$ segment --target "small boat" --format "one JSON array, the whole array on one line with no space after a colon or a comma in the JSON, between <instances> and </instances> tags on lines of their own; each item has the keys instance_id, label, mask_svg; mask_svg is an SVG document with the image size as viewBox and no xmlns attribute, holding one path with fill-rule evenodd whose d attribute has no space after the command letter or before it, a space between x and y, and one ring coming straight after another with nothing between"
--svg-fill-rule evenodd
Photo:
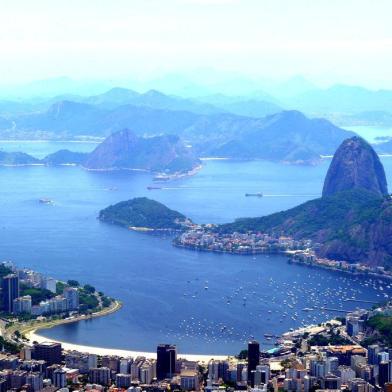
<instances>
[{"instance_id":1,"label":"small boat","mask_svg":"<svg viewBox=\"0 0 392 392\"><path fill-rule=\"evenodd\" d=\"M44 204L53 204L53 200L46 198L41 198L40 200L39 198L39 203Z\"/></svg>"},{"instance_id":2,"label":"small boat","mask_svg":"<svg viewBox=\"0 0 392 392\"><path fill-rule=\"evenodd\" d=\"M153 176L153 181L168 181L172 178L170 176L164 175L158 175L154 177Z\"/></svg>"},{"instance_id":3,"label":"small boat","mask_svg":"<svg viewBox=\"0 0 392 392\"><path fill-rule=\"evenodd\" d=\"M259 192L260 193L245 193L245 196L248 197L263 197L263 193Z\"/></svg>"}]
</instances>

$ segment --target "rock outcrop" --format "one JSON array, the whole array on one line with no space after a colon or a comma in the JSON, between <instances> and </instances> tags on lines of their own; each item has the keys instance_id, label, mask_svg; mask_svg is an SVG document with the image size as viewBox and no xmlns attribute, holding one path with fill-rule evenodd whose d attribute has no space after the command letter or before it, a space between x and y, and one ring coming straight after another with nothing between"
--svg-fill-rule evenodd
<instances>
[{"instance_id":1,"label":"rock outcrop","mask_svg":"<svg viewBox=\"0 0 392 392\"><path fill-rule=\"evenodd\" d=\"M344 141L337 150L330 165L324 184L323 192L323 196L329 196L345 190L362 189L366 190L380 196L388 195L387 182L383 166L380 161L378 156L371 146L364 140L359 137L354 137Z\"/></svg>"},{"instance_id":2,"label":"rock outcrop","mask_svg":"<svg viewBox=\"0 0 392 392\"><path fill-rule=\"evenodd\" d=\"M178 136L172 135L165 135L146 138L136 136L132 131L125 129L111 135L102 142L88 157L84 165L87 169L102 170L129 169L171 173L184 172L190 171L200 164L200 161L194 156L190 147L185 146Z\"/></svg>"}]
</instances>

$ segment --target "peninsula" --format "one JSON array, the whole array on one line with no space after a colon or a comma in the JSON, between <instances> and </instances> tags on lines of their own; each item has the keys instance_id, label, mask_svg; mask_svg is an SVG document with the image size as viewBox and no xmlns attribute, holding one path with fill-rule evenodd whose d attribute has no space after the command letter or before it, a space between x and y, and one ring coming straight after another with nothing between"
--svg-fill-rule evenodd
<instances>
[{"instance_id":1,"label":"peninsula","mask_svg":"<svg viewBox=\"0 0 392 392\"><path fill-rule=\"evenodd\" d=\"M40 329L51 328L61 324L65 324L102 316L112 313L121 308L120 302L104 295L101 291L97 291L94 287L88 284L82 285L76 280L61 281L29 269L20 269L10 262L2 262L0 266L0 277L3 295L1 313L2 322L1 333L2 339L17 350L20 343L27 335Z\"/></svg>"}]
</instances>

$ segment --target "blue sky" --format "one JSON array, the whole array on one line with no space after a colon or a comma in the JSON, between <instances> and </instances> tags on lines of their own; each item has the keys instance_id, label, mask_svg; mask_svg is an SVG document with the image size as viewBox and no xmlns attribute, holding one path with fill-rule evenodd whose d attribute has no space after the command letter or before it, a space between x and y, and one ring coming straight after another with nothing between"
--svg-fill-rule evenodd
<instances>
[{"instance_id":1,"label":"blue sky","mask_svg":"<svg viewBox=\"0 0 392 392\"><path fill-rule=\"evenodd\" d=\"M390 72L392 68L392 1L386 0L175 0L0 0L0 84L26 81L66 75L75 78L123 79L156 77L166 72L194 72L200 67L244 74L248 76L279 79L301 74L320 84L339 82L365 85L371 87L392 87Z\"/></svg>"}]
</instances>

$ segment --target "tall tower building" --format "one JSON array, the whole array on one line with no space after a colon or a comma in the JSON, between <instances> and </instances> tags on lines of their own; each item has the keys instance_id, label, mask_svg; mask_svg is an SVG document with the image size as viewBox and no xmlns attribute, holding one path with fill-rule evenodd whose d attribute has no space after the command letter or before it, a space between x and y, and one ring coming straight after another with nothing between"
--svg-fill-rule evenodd
<instances>
[{"instance_id":1,"label":"tall tower building","mask_svg":"<svg viewBox=\"0 0 392 392\"><path fill-rule=\"evenodd\" d=\"M79 292L77 288L72 287L68 287L64 289L63 294L67 301L67 310L75 310L79 308Z\"/></svg>"},{"instance_id":2,"label":"tall tower building","mask_svg":"<svg viewBox=\"0 0 392 392\"><path fill-rule=\"evenodd\" d=\"M157 360L156 367L157 379L160 380L167 378L171 378L175 373L175 369L177 356L176 347L175 345L164 344L160 344L157 348Z\"/></svg>"},{"instance_id":3,"label":"tall tower building","mask_svg":"<svg viewBox=\"0 0 392 392\"><path fill-rule=\"evenodd\" d=\"M3 278L2 285L2 299L3 309L5 312L12 313L13 311L13 301L19 297L19 279L17 275L13 274L9 274Z\"/></svg>"},{"instance_id":4,"label":"tall tower building","mask_svg":"<svg viewBox=\"0 0 392 392\"><path fill-rule=\"evenodd\" d=\"M254 375L256 368L259 364L260 358L260 349L259 342L258 342L254 340L248 343L248 381L251 385L253 388L254 384Z\"/></svg>"},{"instance_id":5,"label":"tall tower building","mask_svg":"<svg viewBox=\"0 0 392 392\"><path fill-rule=\"evenodd\" d=\"M46 361L49 366L55 364L61 364L62 358L62 348L60 343L48 342L42 342L34 346L33 358L37 360L42 360Z\"/></svg>"}]
</instances>

